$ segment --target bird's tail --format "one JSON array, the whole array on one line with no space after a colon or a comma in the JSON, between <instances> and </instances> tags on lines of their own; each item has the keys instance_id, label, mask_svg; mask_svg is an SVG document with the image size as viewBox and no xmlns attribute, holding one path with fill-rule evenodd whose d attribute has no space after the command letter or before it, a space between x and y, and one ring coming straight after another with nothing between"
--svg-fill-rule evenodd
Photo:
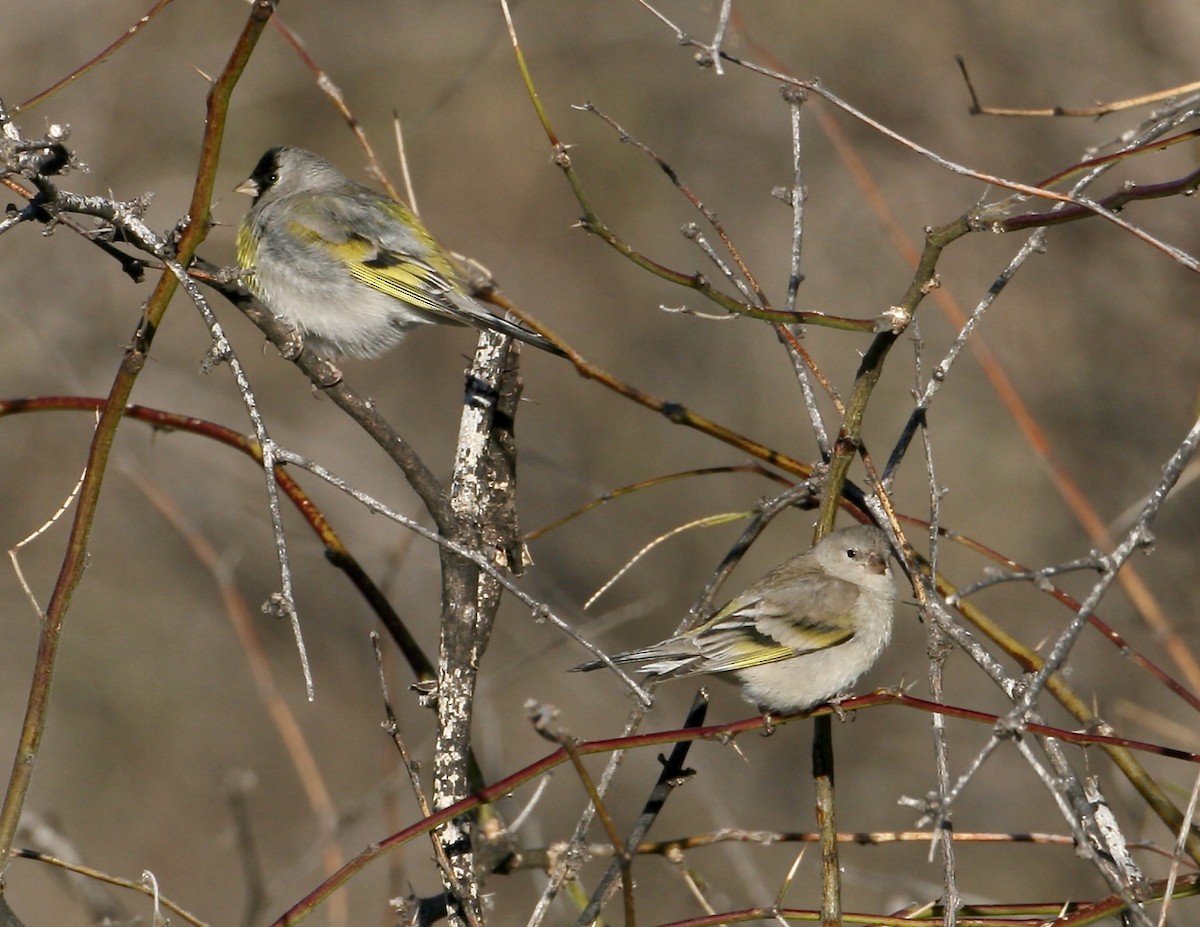
<instances>
[{"instance_id":1,"label":"bird's tail","mask_svg":"<svg viewBox=\"0 0 1200 927\"><path fill-rule=\"evenodd\" d=\"M457 311L458 320L479 329L498 331L525 343L561 357L566 357L567 353L545 337L514 321L493 312L470 297L463 294L456 294L451 297Z\"/></svg>"},{"instance_id":2,"label":"bird's tail","mask_svg":"<svg viewBox=\"0 0 1200 927\"><path fill-rule=\"evenodd\" d=\"M699 659L699 653L694 650L680 649L666 649L660 645L614 654L609 658L613 664L642 663L638 671L658 676L673 675L689 667ZM572 668L571 672L585 672L594 670L609 665L603 660L592 660Z\"/></svg>"},{"instance_id":3,"label":"bird's tail","mask_svg":"<svg viewBox=\"0 0 1200 927\"><path fill-rule=\"evenodd\" d=\"M492 315L486 324L490 327L525 343L561 357L567 357L566 352L540 334L532 331L517 323Z\"/></svg>"}]
</instances>

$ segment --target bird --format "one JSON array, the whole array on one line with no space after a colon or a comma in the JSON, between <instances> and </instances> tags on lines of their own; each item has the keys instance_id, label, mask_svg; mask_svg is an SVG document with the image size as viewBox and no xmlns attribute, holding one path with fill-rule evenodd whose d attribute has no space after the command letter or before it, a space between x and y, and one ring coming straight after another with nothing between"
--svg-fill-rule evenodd
<instances>
[{"instance_id":1,"label":"bird","mask_svg":"<svg viewBox=\"0 0 1200 927\"><path fill-rule=\"evenodd\" d=\"M456 324L497 331L560 356L565 353L544 337L494 313L466 293L461 275L448 255L406 205L346 177L328 160L299 147L277 146L266 150L248 178L234 189L255 198L237 233L237 259L249 288L271 312L296 328L308 347L329 358L374 358L397 344L409 330L423 324Z\"/></svg>"},{"instance_id":2,"label":"bird","mask_svg":"<svg viewBox=\"0 0 1200 927\"><path fill-rule=\"evenodd\" d=\"M860 525L833 532L805 552L778 565L721 608L704 624L658 643L611 656L613 664L642 663L640 670L654 680L709 674L735 678L742 686L743 696L768 714L791 714L842 695L875 663L891 638L896 591L889 563L891 550L885 533L873 525ZM607 664L597 659L573 668L578 671L591 671Z\"/></svg>"}]
</instances>

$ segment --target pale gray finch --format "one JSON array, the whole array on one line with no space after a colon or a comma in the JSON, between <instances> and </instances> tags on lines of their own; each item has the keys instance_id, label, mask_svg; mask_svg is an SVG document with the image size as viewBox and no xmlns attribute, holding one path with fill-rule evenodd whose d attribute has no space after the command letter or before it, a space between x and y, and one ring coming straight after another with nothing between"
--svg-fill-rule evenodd
<instances>
[{"instance_id":1,"label":"pale gray finch","mask_svg":"<svg viewBox=\"0 0 1200 927\"><path fill-rule=\"evenodd\" d=\"M730 673L742 684L744 697L766 711L781 714L803 710L845 692L875 663L890 639L896 592L889 564L890 548L885 533L873 526L855 526L831 533L806 552L780 564L723 607L703 625L657 644L611 656L613 663L643 663L639 670L657 678ZM594 660L575 669L592 670L605 664Z\"/></svg>"},{"instance_id":2,"label":"pale gray finch","mask_svg":"<svg viewBox=\"0 0 1200 927\"><path fill-rule=\"evenodd\" d=\"M347 178L325 159L296 147L273 147L264 154L250 176L235 189L254 198L253 205L241 223L237 238L237 256L252 292L276 315L294 326L311 349L328 356L374 357L398 343L409 329L428 323L459 324L498 331L553 353L563 353L543 337L497 315L466 294L461 277L447 254L405 205Z\"/></svg>"}]
</instances>

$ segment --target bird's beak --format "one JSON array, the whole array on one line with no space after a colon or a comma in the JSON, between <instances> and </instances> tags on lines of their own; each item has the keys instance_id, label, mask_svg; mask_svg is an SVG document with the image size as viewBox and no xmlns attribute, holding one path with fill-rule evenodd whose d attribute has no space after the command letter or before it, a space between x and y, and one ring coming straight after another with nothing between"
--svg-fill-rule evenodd
<instances>
[{"instance_id":1,"label":"bird's beak","mask_svg":"<svg viewBox=\"0 0 1200 927\"><path fill-rule=\"evenodd\" d=\"M257 197L260 191L258 184L253 178L248 178L234 188L234 192L253 197Z\"/></svg>"},{"instance_id":2,"label":"bird's beak","mask_svg":"<svg viewBox=\"0 0 1200 927\"><path fill-rule=\"evenodd\" d=\"M885 575L888 571L888 555L870 554L867 560L866 567L869 572L880 575Z\"/></svg>"}]
</instances>

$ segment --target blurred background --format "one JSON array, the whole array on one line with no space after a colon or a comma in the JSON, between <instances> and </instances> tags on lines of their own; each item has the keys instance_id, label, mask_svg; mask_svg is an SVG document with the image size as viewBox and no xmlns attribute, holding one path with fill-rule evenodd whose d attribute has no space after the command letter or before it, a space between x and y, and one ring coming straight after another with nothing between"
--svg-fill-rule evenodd
<instances>
[{"instance_id":1,"label":"blurred background","mask_svg":"<svg viewBox=\"0 0 1200 927\"><path fill-rule=\"evenodd\" d=\"M253 773L247 805L273 917L321 880L321 844L331 831L347 856L420 816L381 724L383 714L370 643L373 616L292 512L286 513L317 697L308 705L288 627L254 612L271 664L313 749L340 819L315 817L254 686L214 581L179 532L146 501L147 484L163 491L210 544L254 610L278 585L260 472L222 446L128 422L120 430L84 577L68 616L51 715L28 806L53 820L91 867L132 878L153 870L162 892L210 923L237 923L247 898L228 793L231 776ZM508 297L613 374L803 461L818 455L789 362L768 325L664 313L660 307L712 308L635 267L574 226L579 212L529 104L495 3L289 0L279 13L337 85L398 181L391 122L399 114L423 220L446 245L487 265ZM953 162L1034 184L1140 124L1146 108L1095 119L1005 119L974 116L954 55L962 55L985 102L1016 107L1086 106L1194 81L1200 10L1193 3L761 2L739 6L726 49L822 84L872 117ZM634 248L678 270L717 276L679 229L698 217L655 165L577 104L592 102L668 161L720 219L776 306L785 300L791 213L771 192L792 182L788 111L775 82L727 63L723 76L697 66L669 29L635 2L525 0L515 18L540 95L601 217ZM1095 220L1057 228L1003 294L980 332L1047 436L1054 460L1080 485L1102 520L1114 520L1148 493L1197 413L1198 277L1111 224ZM187 209L203 126L206 76L221 72L247 13L243 2L172 3L115 57L16 120L30 138L61 122L88 171L63 178L63 189L126 199L153 190L150 225L169 230ZM684 533L655 550L584 614L580 605L646 542L679 524L714 513L748 511L776 486L746 474L681 481L614 501L535 542L526 588L613 650L669 635L741 529L738 524ZM944 170L814 98L804 109L803 309L875 317L902 298L912 272L815 117L821 108L846 134L911 243L997 192ZM22 226L0 237L0 394L106 394L149 291L72 233ZM738 452L618 399L555 358L526 350L519 436L522 525L532 531L611 489L678 470L744 462ZM1071 560L1094 548L968 350L928 417L945 524L1032 566ZM557 705L564 725L582 738L617 736L632 702L610 674L567 675L585 652L508 602L485 659L476 712L476 750L491 782L550 751L524 719L529 698ZM292 49L268 28L234 96L205 259L232 265L234 229L249 202L231 192L271 144L309 147L366 181L364 154ZM699 743L689 761L699 774L672 798L651 837L676 837L725 827L812 830L808 722L728 747ZM389 461L220 298L213 303L251 376L274 436L417 519L424 513ZM343 363L347 379L372 398L440 476L449 478L471 332L421 330L379 361ZM841 830L909 830L917 815L896 802L936 787L927 716L888 707L836 726ZM0 5L0 96L10 107L32 97L113 42L146 11L147 1L8 3ZM0 545L9 548L58 509L82 471L93 419L72 412L6 417L0 431ZM430 654L437 654L437 552L314 481L300 477L356 556L381 583ZM1092 633L1068 664L1070 682L1127 736L1200 750L1187 708ZM250 430L227 369L201 374L208 334L191 305L175 300L133 401ZM1106 888L1069 847L959 846L960 885L968 902L1097 897ZM1135 565L1188 647L1197 645L1199 495L1185 487L1162 510L1154 552ZM1002 748L955 808L956 830L1065 832L1063 821L1025 763ZM844 848L847 910L882 911L939 896L941 872L920 844ZM0 764L14 751L36 646L37 618L11 569L0 572ZM718 910L772 902L797 847L717 847L688 854ZM427 842L416 841L356 878L345 893L353 923L387 923L386 898L439 889ZM941 285L969 311L1022 244L1021 236L972 236L953 245L940 263ZM896 348L867 415L866 442L882 463L912 407L915 346L907 338ZM7 870L8 898L27 923L88 923L87 915L43 866L18 861ZM978 603L1029 646L1054 638L1070 614L1027 587L989 590ZM905 684L927 695L926 628L901 605L894 644L859 688ZM575 776L562 769L516 838L526 848L566 839L585 800ZM723 599L810 542L813 514L780 516L739 567ZM671 863L652 857L636 864L643 917L662 920L701 914ZM1073 751L1080 772L1097 776L1130 839L1172 843L1102 756ZM1134 204L1124 216L1189 254L1200 249L1191 197ZM805 344L838 389L847 392L868 337L811 328ZM1197 166L1194 144L1124 164L1092 191L1177 178ZM659 768L651 752L629 756L611 799L621 824L632 821ZM1100 610L1134 647L1178 676L1156 635L1115 590ZM431 717L407 690L408 672L394 659L394 696L411 750L430 767ZM44 604L61 561L66 522L20 552L20 564ZM993 712L1007 704L963 654L950 657L949 700ZM530 871L491 880L495 919L523 922L544 880ZM928 518L929 490L917 443L896 482L899 509ZM918 317L925 377L956 332L930 299ZM719 4L681 0L659 5L689 35L711 37ZM645 730L678 726L696 687L664 686ZM988 736L987 727L950 722L951 766L957 774ZM785 900L792 907L818 904L817 857L810 854ZM960 585L982 577L985 561L945 547L943 566ZM713 684L711 722L750 715L733 688ZM1167 787L1190 788L1191 767L1147 758ZM532 795L528 787L504 804L511 817ZM1091 575L1063 580L1076 595L1090 588ZM572 919L563 900L551 922ZM1138 856L1153 876L1164 864Z\"/></svg>"}]
</instances>

